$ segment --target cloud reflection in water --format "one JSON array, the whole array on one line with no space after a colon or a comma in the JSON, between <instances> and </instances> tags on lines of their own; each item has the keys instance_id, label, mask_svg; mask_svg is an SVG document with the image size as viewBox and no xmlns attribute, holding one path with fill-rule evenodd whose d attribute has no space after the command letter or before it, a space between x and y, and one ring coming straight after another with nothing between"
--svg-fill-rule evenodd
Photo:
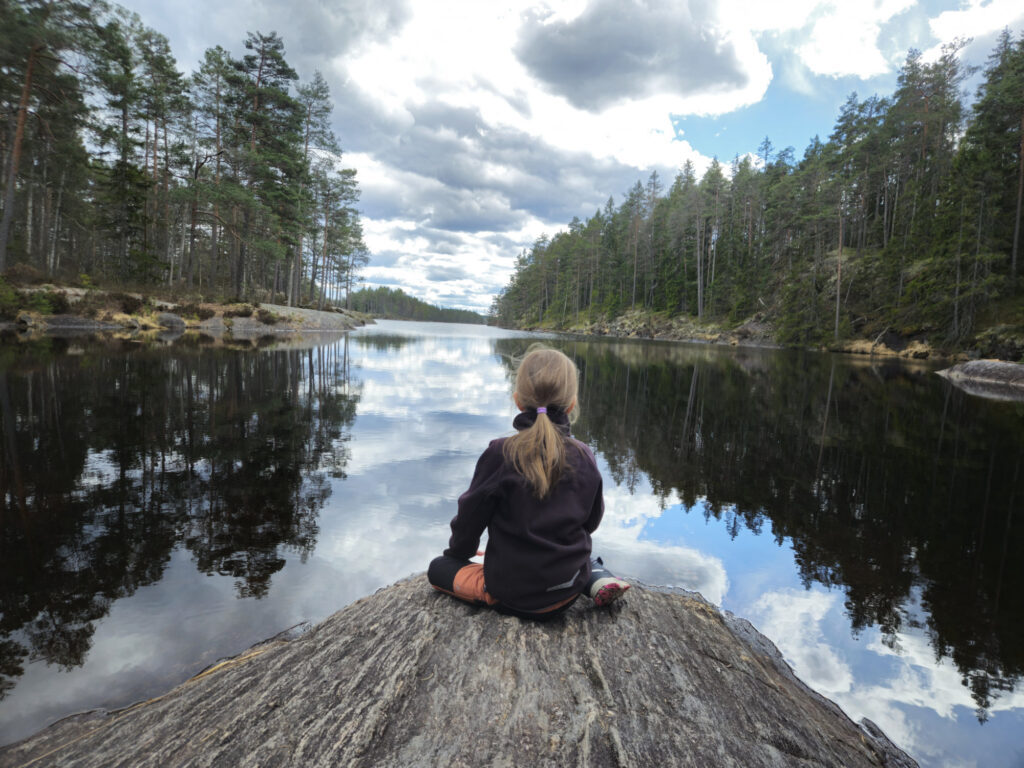
<instances>
[{"instance_id":1,"label":"cloud reflection in water","mask_svg":"<svg viewBox=\"0 0 1024 768\"><path fill-rule=\"evenodd\" d=\"M803 680L840 704L853 718L868 717L925 763L999 765L1011 763L1024 721L1021 692L1001 692L993 697L985 726L974 721L974 701L956 666L937 659L919 589L915 605L900 604L904 623L885 636L870 622L851 638L849 608L840 573L831 591L802 569L789 536L774 534L780 520L817 549L800 551L803 562L830 562L832 542L861 523L832 514L821 538L784 517L762 518L763 531L733 507L710 501L723 479L707 474L713 457L732 462L723 478L731 481L747 469L755 480L766 477L762 447L742 440L761 429L771 441L789 447L792 435L821 434L813 411L799 409L820 399L814 389L780 418L739 410L729 419L712 410L726 395L745 405L754 390L792 392L776 381L788 363L746 352L736 358L745 366L715 362L729 353L682 346L556 342L585 361L584 413L576 432L594 444L605 481L606 516L593 541L614 572L646 582L698 590L710 601L747 618L775 642ZM476 460L490 439L511 433L510 355L523 351L533 339L492 329L383 322L348 337L350 387L359 394L349 427L327 444L340 458L319 457L300 487L324 487L310 520L310 549L282 543L274 551L283 563L261 595L240 593L233 578L199 564L193 552L177 544L156 579L112 601L110 611L97 619L85 664L66 671L30 663L10 697L0 703L0 733L10 740L72 710L125 703L158 693L217 659L303 620L315 621L395 580L422 570L445 547L457 497L469 484ZM116 473L116 458L107 449L90 447L80 487L109 485ZM781 449L769 493L794 476L792 451ZM708 440L703 453L671 431L683 424ZM707 412L671 398L707 388ZM860 393L851 387L840 413L853 415ZM164 455L173 466L182 464L182 450L172 445ZM803 450L815 465L819 449L813 442ZM801 418L793 428L786 419L795 412ZM717 499L744 486L726 486ZM782 508L796 514L801 503ZM604 389L615 395L598 402Z\"/></svg>"}]
</instances>

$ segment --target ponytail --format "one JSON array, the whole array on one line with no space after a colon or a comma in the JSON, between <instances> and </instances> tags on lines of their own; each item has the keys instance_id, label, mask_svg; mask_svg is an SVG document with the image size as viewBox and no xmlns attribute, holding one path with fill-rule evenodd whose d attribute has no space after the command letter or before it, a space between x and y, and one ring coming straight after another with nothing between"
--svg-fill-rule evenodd
<instances>
[{"instance_id":1,"label":"ponytail","mask_svg":"<svg viewBox=\"0 0 1024 768\"><path fill-rule=\"evenodd\" d=\"M506 459L527 482L538 499L546 498L569 467L567 455L568 434L561 429L561 423L574 408L577 399L578 379L576 367L572 360L559 351L536 345L528 353L520 365L516 377L515 394L520 407L527 411L537 410L536 417L532 425L507 439L503 448Z\"/></svg>"}]
</instances>

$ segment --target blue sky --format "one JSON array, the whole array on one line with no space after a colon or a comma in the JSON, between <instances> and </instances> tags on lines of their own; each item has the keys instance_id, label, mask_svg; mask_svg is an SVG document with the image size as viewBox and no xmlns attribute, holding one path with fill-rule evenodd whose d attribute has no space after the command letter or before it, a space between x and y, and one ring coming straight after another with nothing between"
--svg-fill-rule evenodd
<instances>
[{"instance_id":1,"label":"blue sky","mask_svg":"<svg viewBox=\"0 0 1024 768\"><path fill-rule=\"evenodd\" d=\"M853 78L842 78L813 95L800 94L773 82L762 100L722 115L704 116L678 116L676 124L680 138L687 141L704 155L715 156L725 165L735 156L755 152L765 137L769 137L774 153L792 146L795 158L799 159L815 134L824 140L828 137L841 106L852 91L862 98L876 92L853 84L845 93L842 88Z\"/></svg>"},{"instance_id":2,"label":"blue sky","mask_svg":"<svg viewBox=\"0 0 1024 768\"><path fill-rule=\"evenodd\" d=\"M688 158L701 173L715 155L726 167L734 156L752 152L767 134L777 151L791 145L798 160L814 134L826 138L849 93L891 95L900 65L912 46L934 58L941 45L959 36L973 40L960 53L966 65L983 65L1001 29L1024 33L1024 4L1016 0L792 0L782 3L748 0L509 0L497 4L468 0L224 0L213 7L201 0L183 0L173 5L153 0L129 0L123 4L168 37L182 71L192 71L207 48L217 44L240 56L246 31L279 32L289 60L305 81L319 69L330 85L335 105L333 123L345 152L343 161L359 173L366 240L373 256L364 276L370 285L392 285L433 303L485 311L511 273L516 255L542 234L554 234L574 216L585 217L656 170L667 184Z\"/></svg>"}]
</instances>

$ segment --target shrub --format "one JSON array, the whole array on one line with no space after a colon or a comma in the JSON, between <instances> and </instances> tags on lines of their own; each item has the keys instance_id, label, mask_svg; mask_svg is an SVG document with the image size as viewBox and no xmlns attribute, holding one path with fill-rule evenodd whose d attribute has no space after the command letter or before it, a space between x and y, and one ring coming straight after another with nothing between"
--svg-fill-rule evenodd
<instances>
[{"instance_id":1,"label":"shrub","mask_svg":"<svg viewBox=\"0 0 1024 768\"><path fill-rule=\"evenodd\" d=\"M43 283L47 281L46 275L38 269L28 264L21 263L10 266L5 272L5 277L9 282L28 285L34 285Z\"/></svg>"},{"instance_id":2,"label":"shrub","mask_svg":"<svg viewBox=\"0 0 1024 768\"><path fill-rule=\"evenodd\" d=\"M268 325L275 325L281 318L268 310L262 308L257 311L257 319L262 323Z\"/></svg>"},{"instance_id":3,"label":"shrub","mask_svg":"<svg viewBox=\"0 0 1024 768\"><path fill-rule=\"evenodd\" d=\"M11 320L15 319L19 310L21 302L20 294L15 290L0 276L0 318Z\"/></svg>"},{"instance_id":4,"label":"shrub","mask_svg":"<svg viewBox=\"0 0 1024 768\"><path fill-rule=\"evenodd\" d=\"M242 304L226 308L223 313L224 318L237 317L251 317L255 309L250 304Z\"/></svg>"},{"instance_id":5,"label":"shrub","mask_svg":"<svg viewBox=\"0 0 1024 768\"><path fill-rule=\"evenodd\" d=\"M70 311L70 304L65 294L61 292L46 291L32 294L29 301L29 306L44 314L64 314Z\"/></svg>"},{"instance_id":6,"label":"shrub","mask_svg":"<svg viewBox=\"0 0 1024 768\"><path fill-rule=\"evenodd\" d=\"M94 291L89 291L75 304L75 313L83 317L96 318L102 310L106 309L107 299L105 295Z\"/></svg>"},{"instance_id":7,"label":"shrub","mask_svg":"<svg viewBox=\"0 0 1024 768\"><path fill-rule=\"evenodd\" d=\"M114 303L119 305L121 310L125 314L136 314L142 310L147 303L142 299L131 295L120 293L113 293L109 295L109 300Z\"/></svg>"},{"instance_id":8,"label":"shrub","mask_svg":"<svg viewBox=\"0 0 1024 768\"><path fill-rule=\"evenodd\" d=\"M177 313L182 316L192 316L197 318L201 321L212 318L216 313L211 309L193 304L185 304L178 307Z\"/></svg>"}]
</instances>

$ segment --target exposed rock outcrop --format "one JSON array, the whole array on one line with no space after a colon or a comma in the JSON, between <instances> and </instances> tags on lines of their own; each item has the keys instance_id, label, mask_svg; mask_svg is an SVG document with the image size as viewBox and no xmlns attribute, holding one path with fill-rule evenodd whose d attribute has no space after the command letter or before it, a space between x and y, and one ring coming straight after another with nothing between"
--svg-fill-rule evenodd
<instances>
[{"instance_id":1,"label":"exposed rock outcrop","mask_svg":"<svg viewBox=\"0 0 1024 768\"><path fill-rule=\"evenodd\" d=\"M167 312L162 312L157 315L157 322L162 328L171 329L179 329L184 330L186 326L185 321L179 316L173 313Z\"/></svg>"},{"instance_id":2,"label":"exposed rock outcrop","mask_svg":"<svg viewBox=\"0 0 1024 768\"><path fill-rule=\"evenodd\" d=\"M630 310L609 320L598 320L569 327L566 332L594 336L609 336L619 338L635 338L715 344L728 344L734 346L778 346L773 340L773 329L761 313L755 315L732 331L716 324L700 322L685 316L668 317L637 310Z\"/></svg>"},{"instance_id":3,"label":"exposed rock outcrop","mask_svg":"<svg viewBox=\"0 0 1024 768\"><path fill-rule=\"evenodd\" d=\"M273 322L269 324L256 317L237 317L232 319L232 332L235 336L270 333L322 331L338 331L351 330L364 324L362 320L353 315L344 312L324 311L270 304L262 304L261 308L272 315Z\"/></svg>"},{"instance_id":4,"label":"exposed rock outcrop","mask_svg":"<svg viewBox=\"0 0 1024 768\"><path fill-rule=\"evenodd\" d=\"M179 336L188 329L197 329L216 338L222 337L229 331L235 338L255 338L266 335L289 335L309 333L348 331L373 321L365 316L339 309L323 311L278 305L265 304L251 317L234 316L227 323L221 313L200 321L169 311L160 311L154 316L139 317L121 312L105 312L103 320L73 315L42 315L21 313L15 323L0 323L0 331L6 326L24 332L35 332L53 335L76 335L85 332L99 332L123 330L134 331L160 329L163 336ZM154 305L164 309L176 306L154 301Z\"/></svg>"},{"instance_id":5,"label":"exposed rock outcrop","mask_svg":"<svg viewBox=\"0 0 1024 768\"><path fill-rule=\"evenodd\" d=\"M553 623L538 624L463 605L429 588L424 577L417 575L352 604L296 639L271 641L212 668L162 696L115 712L98 711L65 719L0 753L1 765L124 766L436 766L802 766L915 766L873 726L857 727L837 706L811 691L796 678L772 644L745 621L723 614L694 594L665 593L637 587L611 609L599 610L583 599Z\"/></svg>"},{"instance_id":6,"label":"exposed rock outcrop","mask_svg":"<svg viewBox=\"0 0 1024 768\"><path fill-rule=\"evenodd\" d=\"M970 394L991 399L1018 401L1024 401L1024 365L996 360L976 360L959 364L937 372L956 386Z\"/></svg>"}]
</instances>

